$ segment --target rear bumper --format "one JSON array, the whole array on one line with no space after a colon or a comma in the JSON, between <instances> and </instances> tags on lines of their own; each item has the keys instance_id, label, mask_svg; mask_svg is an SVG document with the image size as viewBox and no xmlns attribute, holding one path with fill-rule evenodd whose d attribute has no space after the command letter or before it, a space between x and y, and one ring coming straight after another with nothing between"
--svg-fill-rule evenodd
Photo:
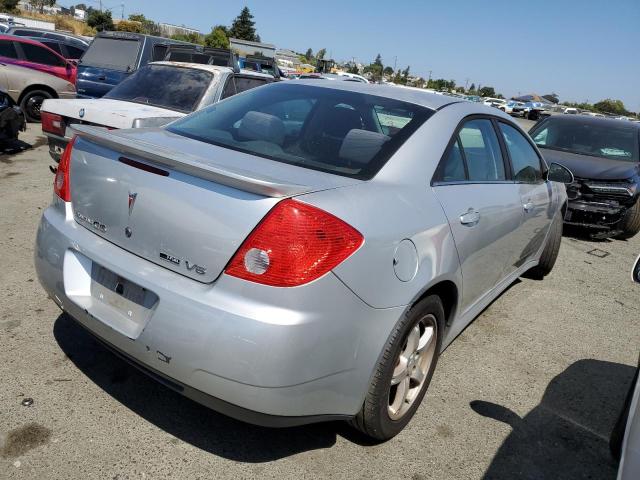
<instances>
[{"instance_id":1,"label":"rear bumper","mask_svg":"<svg viewBox=\"0 0 640 480\"><path fill-rule=\"evenodd\" d=\"M95 235L74 221L70 205L56 200L43 214L36 241L35 264L40 282L55 302L74 319L114 350L148 374L177 391L218 411L251 423L273 426L285 426L354 416L360 408L375 364L391 329L405 308L374 309L363 303L331 273L305 286L292 289L261 286L223 275L213 284L204 285L133 255ZM109 310L96 299L81 304L74 295L73 272L65 271L65 256L81 256L154 293L159 299L146 323L134 339L122 334L109 316Z\"/></svg>"}]
</instances>

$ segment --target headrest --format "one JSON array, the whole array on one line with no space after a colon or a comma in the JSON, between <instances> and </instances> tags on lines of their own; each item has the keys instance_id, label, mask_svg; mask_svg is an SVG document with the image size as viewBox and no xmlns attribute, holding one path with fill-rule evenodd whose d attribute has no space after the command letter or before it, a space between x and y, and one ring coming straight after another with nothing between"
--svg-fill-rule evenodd
<instances>
[{"instance_id":1,"label":"headrest","mask_svg":"<svg viewBox=\"0 0 640 480\"><path fill-rule=\"evenodd\" d=\"M358 129L351 129L343 139L339 153L340 158L347 161L365 164L369 162L380 150L384 143L391 139L390 137L381 133Z\"/></svg>"},{"instance_id":2,"label":"headrest","mask_svg":"<svg viewBox=\"0 0 640 480\"><path fill-rule=\"evenodd\" d=\"M261 140L270 142L279 145L283 145L285 134L285 126L281 119L272 115L255 111L248 111L242 119L239 129L238 135L245 140Z\"/></svg>"}]
</instances>

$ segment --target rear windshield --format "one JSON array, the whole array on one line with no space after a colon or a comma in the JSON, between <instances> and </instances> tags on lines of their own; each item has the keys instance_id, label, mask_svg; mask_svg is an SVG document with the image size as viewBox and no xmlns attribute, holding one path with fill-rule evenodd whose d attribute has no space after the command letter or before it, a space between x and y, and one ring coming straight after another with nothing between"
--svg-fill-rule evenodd
<instances>
[{"instance_id":1,"label":"rear windshield","mask_svg":"<svg viewBox=\"0 0 640 480\"><path fill-rule=\"evenodd\" d=\"M212 144L303 167L360 179L371 179L390 157L432 114L432 110L413 104L376 96L342 90L283 82L253 89L207 108L174 123L167 129L174 133Z\"/></svg>"},{"instance_id":2,"label":"rear windshield","mask_svg":"<svg viewBox=\"0 0 640 480\"><path fill-rule=\"evenodd\" d=\"M107 93L104 98L108 98L146 104L188 113L195 109L213 79L213 73L197 69L177 67L162 65L148 65L138 70Z\"/></svg>"},{"instance_id":3,"label":"rear windshield","mask_svg":"<svg viewBox=\"0 0 640 480\"><path fill-rule=\"evenodd\" d=\"M534 128L530 135L539 147L598 157L634 162L638 162L638 129L613 121L595 123L576 121L563 121L550 118Z\"/></svg>"},{"instance_id":4,"label":"rear windshield","mask_svg":"<svg viewBox=\"0 0 640 480\"><path fill-rule=\"evenodd\" d=\"M142 43L142 39L126 39L103 37L96 37L91 44L83 56L81 61L82 65L106 68L114 70L125 71L129 71L134 69L140 48Z\"/></svg>"}]
</instances>

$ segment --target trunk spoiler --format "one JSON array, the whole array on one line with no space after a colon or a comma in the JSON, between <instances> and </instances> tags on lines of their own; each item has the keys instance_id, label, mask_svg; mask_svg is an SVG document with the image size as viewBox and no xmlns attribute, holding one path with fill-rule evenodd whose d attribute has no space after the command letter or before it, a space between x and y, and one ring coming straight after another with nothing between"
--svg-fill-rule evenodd
<instances>
[{"instance_id":1,"label":"trunk spoiler","mask_svg":"<svg viewBox=\"0 0 640 480\"><path fill-rule=\"evenodd\" d=\"M310 192L314 189L308 186L291 183L284 183L268 176L237 168L217 166L200 157L169 149L137 139L127 138L105 128L86 125L77 124L70 126L72 131L80 137L122 153L141 157L191 175L245 191L270 197L288 197Z\"/></svg>"}]
</instances>

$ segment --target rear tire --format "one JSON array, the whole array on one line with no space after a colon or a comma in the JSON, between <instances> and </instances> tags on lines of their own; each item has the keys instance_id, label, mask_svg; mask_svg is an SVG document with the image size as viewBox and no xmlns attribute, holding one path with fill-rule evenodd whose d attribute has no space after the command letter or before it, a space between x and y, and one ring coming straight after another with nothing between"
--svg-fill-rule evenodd
<instances>
[{"instance_id":1,"label":"rear tire","mask_svg":"<svg viewBox=\"0 0 640 480\"><path fill-rule=\"evenodd\" d=\"M407 425L422 401L435 370L441 346L444 329L444 309L438 296L430 295L413 306L398 323L391 334L373 374L372 379L361 410L351 422L351 426L373 440L380 441L388 440L397 434ZM415 343L416 349L412 355L406 354ZM415 335L420 339L415 341Z\"/></svg>"},{"instance_id":2,"label":"rear tire","mask_svg":"<svg viewBox=\"0 0 640 480\"><path fill-rule=\"evenodd\" d=\"M540 258L539 264L528 271L526 276L532 278L541 279L551 272L556 262L559 251L563 230L563 221L561 213L560 211L554 219L550 227L548 239Z\"/></svg>"},{"instance_id":3,"label":"rear tire","mask_svg":"<svg viewBox=\"0 0 640 480\"><path fill-rule=\"evenodd\" d=\"M624 216L620 223L619 227L622 233L617 234L615 238L622 239L627 239L631 238L637 234L640 230L640 203L636 199L636 203L630 208L626 211Z\"/></svg>"},{"instance_id":4,"label":"rear tire","mask_svg":"<svg viewBox=\"0 0 640 480\"><path fill-rule=\"evenodd\" d=\"M41 122L40 109L44 100L49 99L54 97L50 93L44 90L32 90L25 94L20 103L20 106L28 122Z\"/></svg>"}]
</instances>

